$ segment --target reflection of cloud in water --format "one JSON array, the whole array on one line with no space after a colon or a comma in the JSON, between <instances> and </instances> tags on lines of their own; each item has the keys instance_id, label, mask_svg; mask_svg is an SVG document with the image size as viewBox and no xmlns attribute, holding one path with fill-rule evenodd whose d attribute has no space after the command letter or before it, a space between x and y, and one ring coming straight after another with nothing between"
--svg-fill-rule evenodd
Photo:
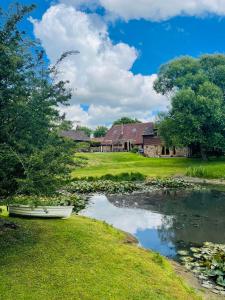
<instances>
[{"instance_id":1,"label":"reflection of cloud in water","mask_svg":"<svg viewBox=\"0 0 225 300\"><path fill-rule=\"evenodd\" d=\"M91 203L87 209L82 212L82 215L86 216L100 220L103 220L117 228L123 230L132 234L136 234L138 232L148 229L156 229L162 225L163 219L163 215L146 210L142 209L138 209L123 207L125 208L119 208L115 206L109 202L106 196L100 195L96 195L91 198Z\"/></svg>"}]
</instances>

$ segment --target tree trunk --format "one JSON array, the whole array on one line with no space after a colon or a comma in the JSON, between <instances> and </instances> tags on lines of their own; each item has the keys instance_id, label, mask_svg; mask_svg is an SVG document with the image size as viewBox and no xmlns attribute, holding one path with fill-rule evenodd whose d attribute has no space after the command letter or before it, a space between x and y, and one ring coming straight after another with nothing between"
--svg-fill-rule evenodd
<instances>
[{"instance_id":1,"label":"tree trunk","mask_svg":"<svg viewBox=\"0 0 225 300\"><path fill-rule=\"evenodd\" d=\"M207 161L208 159L208 157L206 151L204 147L200 146L200 149L202 160Z\"/></svg>"}]
</instances>

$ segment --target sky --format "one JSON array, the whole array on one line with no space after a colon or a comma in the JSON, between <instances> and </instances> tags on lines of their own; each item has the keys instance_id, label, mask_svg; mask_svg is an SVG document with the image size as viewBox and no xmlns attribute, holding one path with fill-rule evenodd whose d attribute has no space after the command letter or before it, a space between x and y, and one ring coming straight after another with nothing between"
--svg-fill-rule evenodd
<instances>
[{"instance_id":1,"label":"sky","mask_svg":"<svg viewBox=\"0 0 225 300\"><path fill-rule=\"evenodd\" d=\"M42 45L46 52L50 63L54 63L64 51L73 50L79 50L79 54L67 58L60 66L60 79L69 80L69 86L74 91L69 107L60 108L74 124L86 125L94 128L99 125L109 125L115 120L123 116L127 116L140 119L142 121L152 121L159 111L166 111L169 106L169 99L154 92L153 84L157 77L157 73L161 65L175 58L186 55L197 57L205 53L225 53L225 0L110 0L20 0L24 4L36 3L37 9L20 25L33 37L40 39ZM0 0L1 7L7 7L11 1L5 0Z\"/></svg>"}]
</instances>

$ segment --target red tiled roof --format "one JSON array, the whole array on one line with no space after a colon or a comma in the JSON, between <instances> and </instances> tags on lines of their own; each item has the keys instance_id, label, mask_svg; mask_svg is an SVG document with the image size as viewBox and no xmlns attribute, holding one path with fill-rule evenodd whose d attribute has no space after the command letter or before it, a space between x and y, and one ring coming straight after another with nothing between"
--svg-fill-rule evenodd
<instances>
[{"instance_id":1,"label":"red tiled roof","mask_svg":"<svg viewBox=\"0 0 225 300\"><path fill-rule=\"evenodd\" d=\"M118 144L129 141L137 145L143 144L143 135L147 132L154 134L153 133L154 124L150 122L148 123L137 123L133 124L115 125L108 131L102 143L104 145Z\"/></svg>"}]
</instances>

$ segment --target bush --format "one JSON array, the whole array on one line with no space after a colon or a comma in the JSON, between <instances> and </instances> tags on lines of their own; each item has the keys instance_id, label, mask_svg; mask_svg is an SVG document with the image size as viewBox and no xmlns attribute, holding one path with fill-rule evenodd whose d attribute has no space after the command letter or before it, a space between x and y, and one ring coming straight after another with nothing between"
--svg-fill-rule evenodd
<instances>
[{"instance_id":1,"label":"bush","mask_svg":"<svg viewBox=\"0 0 225 300\"><path fill-rule=\"evenodd\" d=\"M79 180L92 181L107 180L119 182L126 181L133 181L131 182L138 181L145 181L146 177L146 176L138 172L133 172L129 173L122 173L117 175L107 174L100 177L95 177L91 176L87 177L83 177L82 179L76 179L76 181Z\"/></svg>"},{"instance_id":2,"label":"bush","mask_svg":"<svg viewBox=\"0 0 225 300\"><path fill-rule=\"evenodd\" d=\"M131 150L130 152L133 153L138 153L139 149L137 146L134 146Z\"/></svg>"}]
</instances>

